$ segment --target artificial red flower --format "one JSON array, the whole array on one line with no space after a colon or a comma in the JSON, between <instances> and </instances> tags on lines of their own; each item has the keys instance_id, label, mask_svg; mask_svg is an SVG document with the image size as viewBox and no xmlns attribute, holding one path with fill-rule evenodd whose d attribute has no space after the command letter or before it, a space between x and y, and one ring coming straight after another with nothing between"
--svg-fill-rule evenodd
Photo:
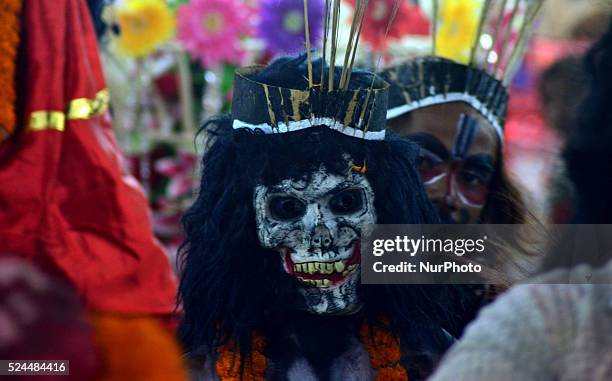
<instances>
[{"instance_id":1,"label":"artificial red flower","mask_svg":"<svg viewBox=\"0 0 612 381\"><path fill-rule=\"evenodd\" d=\"M378 51L384 49L389 42L410 35L416 35L427 36L430 32L430 23L420 7L411 4L407 1L389 0L370 0L367 10L361 35L364 41L370 45L373 50ZM356 6L356 0L345 0L354 7ZM393 16L395 6L399 6L394 19ZM391 20L392 22L387 35L386 33Z\"/></svg>"}]
</instances>

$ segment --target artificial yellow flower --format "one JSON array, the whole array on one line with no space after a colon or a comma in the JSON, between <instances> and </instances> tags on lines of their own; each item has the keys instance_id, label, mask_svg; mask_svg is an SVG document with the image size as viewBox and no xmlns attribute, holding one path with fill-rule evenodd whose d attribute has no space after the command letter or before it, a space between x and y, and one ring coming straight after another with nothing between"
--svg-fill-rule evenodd
<instances>
[{"instance_id":1,"label":"artificial yellow flower","mask_svg":"<svg viewBox=\"0 0 612 381\"><path fill-rule=\"evenodd\" d=\"M116 40L116 45L119 52L124 55L132 57L141 57L152 53L158 46L166 41L173 36L175 29L175 21L174 16L167 3L163 0L124 0L115 10L115 15L120 31L120 33Z\"/></svg>"},{"instance_id":2,"label":"artificial yellow flower","mask_svg":"<svg viewBox=\"0 0 612 381\"><path fill-rule=\"evenodd\" d=\"M460 63L468 64L472 47L475 41L476 35L478 31L479 19L483 2L475 0L443 0L440 7L438 21L438 29L436 40L436 55L450 59Z\"/></svg>"}]
</instances>

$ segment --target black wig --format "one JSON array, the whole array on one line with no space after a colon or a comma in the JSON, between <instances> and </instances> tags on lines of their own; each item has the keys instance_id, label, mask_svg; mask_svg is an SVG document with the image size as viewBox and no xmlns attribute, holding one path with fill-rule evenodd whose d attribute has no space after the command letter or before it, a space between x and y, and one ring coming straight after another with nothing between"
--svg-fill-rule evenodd
<instances>
[{"instance_id":1,"label":"black wig","mask_svg":"<svg viewBox=\"0 0 612 381\"><path fill-rule=\"evenodd\" d=\"M590 50L586 58L586 70L590 78L590 91L580 108L578 114L578 125L573 131L564 150L564 157L570 178L576 186L577 200L577 212L573 223L608 224L612 223L612 197L610 196L612 189L612 113L609 108L612 103L612 24L610 24L608 31Z\"/></svg>"},{"instance_id":2,"label":"black wig","mask_svg":"<svg viewBox=\"0 0 612 381\"><path fill-rule=\"evenodd\" d=\"M425 224L438 222L438 217L427 197L415 167L418 147L390 132L384 141L372 141L346 136L325 126L319 126L289 133L265 134L243 129L233 130L229 115L210 119L203 128L211 139L202 162L200 190L195 202L183 218L186 239L182 245L179 258L182 271L180 286L180 300L184 309L184 319L180 327L180 337L189 355L212 355L217 347L231 340L240 354L249 354L252 332L268 332L284 319L298 297L298 282L283 271L279 253L261 247L257 237L253 198L254 188L259 184L270 186L288 178L303 179L323 166L331 173L344 176L353 163L366 166L365 175L373 188L379 224ZM455 322L463 313L469 292L458 286L426 286L372 285L359 288L368 318L372 322L383 315L389 319L396 334L402 342L416 349L429 352L440 352L448 347L446 332L456 331ZM279 60L263 72L258 80L288 86L301 86L306 70L303 59ZM359 84L360 75L352 76L352 83L366 87L369 83Z\"/></svg>"},{"instance_id":3,"label":"black wig","mask_svg":"<svg viewBox=\"0 0 612 381\"><path fill-rule=\"evenodd\" d=\"M612 102L612 22L607 32L588 52L585 62L585 69L589 77L589 92L580 107L577 117L577 125L572 130L564 149L563 155L567 169L568 176L573 183L576 191L575 202L576 211L572 224L612 224L612 175L612 114L610 106ZM588 230L597 233L596 240L590 235L588 243L596 245L587 250L581 242L578 246L574 229L555 243L541 265L540 272L544 273L559 268L571 268L580 264L587 264L594 267L603 266L611 260L611 253L605 249L612 245L612 240L605 227L601 230L593 227ZM575 245L580 248L573 252Z\"/></svg>"}]
</instances>

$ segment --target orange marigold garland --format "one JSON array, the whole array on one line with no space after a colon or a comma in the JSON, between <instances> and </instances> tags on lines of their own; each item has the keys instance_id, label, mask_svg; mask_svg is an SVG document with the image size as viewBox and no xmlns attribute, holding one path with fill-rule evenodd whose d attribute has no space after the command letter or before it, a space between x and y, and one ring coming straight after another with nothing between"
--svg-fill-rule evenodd
<instances>
[{"instance_id":1,"label":"orange marigold garland","mask_svg":"<svg viewBox=\"0 0 612 381\"><path fill-rule=\"evenodd\" d=\"M385 320L380 327L371 328L366 324L362 325L360 333L361 339L370 357L372 367L376 372L376 381L408 381L408 376L406 371L400 363L401 355L399 340L392 335L389 322Z\"/></svg>"},{"instance_id":2,"label":"orange marigold garland","mask_svg":"<svg viewBox=\"0 0 612 381\"><path fill-rule=\"evenodd\" d=\"M20 23L20 13L22 6L22 0L2 0L0 3L0 142L6 139L15 129L16 118L15 113L15 102L16 98L15 89L15 65L19 41Z\"/></svg>"},{"instance_id":3,"label":"orange marigold garland","mask_svg":"<svg viewBox=\"0 0 612 381\"><path fill-rule=\"evenodd\" d=\"M265 344L263 337L257 335L253 335L252 344L252 349L251 358L247 360L242 380L240 376L240 368L241 358L240 354L235 354L233 350L233 344L230 342L223 346L218 352L219 356L215 365L216 373L221 381L265 381L265 374L267 367L267 359L263 353Z\"/></svg>"},{"instance_id":4,"label":"orange marigold garland","mask_svg":"<svg viewBox=\"0 0 612 381\"><path fill-rule=\"evenodd\" d=\"M400 365L401 352L399 342L392 334L388 322L384 321L383 326L370 329L366 323L362 325L360 333L361 340L370 356L371 364L376 373L375 381L408 381L407 371ZM228 343L218 350L219 355L215 365L216 373L221 381L241 381L240 374L240 355L234 353L232 343ZM265 342L263 337L254 334L253 339L251 360L247 362L242 381L265 381L265 374L267 367L267 359L263 353Z\"/></svg>"}]
</instances>

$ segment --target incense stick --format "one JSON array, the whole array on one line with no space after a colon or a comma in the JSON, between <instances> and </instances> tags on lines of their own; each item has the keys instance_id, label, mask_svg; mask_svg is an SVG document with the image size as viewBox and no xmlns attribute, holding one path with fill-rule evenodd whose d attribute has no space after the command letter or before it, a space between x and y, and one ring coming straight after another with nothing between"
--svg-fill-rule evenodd
<instances>
[{"instance_id":1,"label":"incense stick","mask_svg":"<svg viewBox=\"0 0 612 381\"><path fill-rule=\"evenodd\" d=\"M313 88L312 58L311 60L311 46L309 28L308 2L308 0L303 0L304 10L304 20L305 32L306 46L307 54L308 74L308 78L309 88Z\"/></svg>"},{"instance_id":2,"label":"incense stick","mask_svg":"<svg viewBox=\"0 0 612 381\"><path fill-rule=\"evenodd\" d=\"M323 46L322 55L321 78L320 82L321 90L323 89L325 77L326 61L327 42L329 31L330 6L330 0L325 0L324 24Z\"/></svg>"},{"instance_id":3,"label":"incense stick","mask_svg":"<svg viewBox=\"0 0 612 381\"><path fill-rule=\"evenodd\" d=\"M484 27L485 22L487 18L491 3L491 0L485 0L483 7L479 24L475 40L471 50L470 58L469 62L469 66L473 66L476 55L477 50L480 45L480 41L479 39L482 34Z\"/></svg>"},{"instance_id":4,"label":"incense stick","mask_svg":"<svg viewBox=\"0 0 612 381\"><path fill-rule=\"evenodd\" d=\"M355 11L351 24L351 28L349 34L349 38L343 64L339 86L340 89L343 89L346 78L347 73L346 72L351 54L353 46L353 42L357 25L359 18L359 14L361 11L361 0L356 0L356 4Z\"/></svg>"},{"instance_id":5,"label":"incense stick","mask_svg":"<svg viewBox=\"0 0 612 381\"><path fill-rule=\"evenodd\" d=\"M352 55L348 72L348 76L346 86L347 89L348 87L348 83L350 82L350 78L352 73L352 71L354 64L357 48L359 42L360 36L364 22L366 11L369 4L369 0L366 0L365 3L357 34L356 38L355 47Z\"/></svg>"},{"instance_id":6,"label":"incense stick","mask_svg":"<svg viewBox=\"0 0 612 381\"><path fill-rule=\"evenodd\" d=\"M502 2L496 22L494 26L494 33L493 33L491 46L490 46L485 50L485 54L484 67L485 68L489 67L489 57L491 53L495 47L501 26L507 2L507 0L502 0Z\"/></svg>"},{"instance_id":7,"label":"incense stick","mask_svg":"<svg viewBox=\"0 0 612 381\"><path fill-rule=\"evenodd\" d=\"M391 16L387 25L384 37L386 39L396 16L398 12L401 0L396 0L394 7L392 11ZM368 102L370 95L373 90L375 80L377 75L372 76L372 81L369 89L368 90L368 94L366 98L366 107ZM379 67L384 53L381 53L378 58L378 61L375 66L375 72L379 72ZM363 131L367 131L370 125L366 125Z\"/></svg>"},{"instance_id":8,"label":"incense stick","mask_svg":"<svg viewBox=\"0 0 612 381\"><path fill-rule=\"evenodd\" d=\"M498 55L498 59L495 64L492 72L494 76L498 71L500 67L506 52L506 46L509 42L510 36L511 36L512 26L519 8L521 0L515 0L511 15L504 35L502 41Z\"/></svg>"},{"instance_id":9,"label":"incense stick","mask_svg":"<svg viewBox=\"0 0 612 381\"><path fill-rule=\"evenodd\" d=\"M527 10L526 14L525 19L521 27L518 38L519 44L514 50L511 55L507 66L503 70L501 75L502 83L506 84L508 80L509 75L513 70L515 65L519 60L519 58L527 43L526 33L529 25L533 23L537 15L543 4L543 0L536 0L532 6Z\"/></svg>"},{"instance_id":10,"label":"incense stick","mask_svg":"<svg viewBox=\"0 0 612 381\"><path fill-rule=\"evenodd\" d=\"M432 45L432 55L434 56L436 55L437 47L437 35L438 13L439 3L438 5L438 0L433 0L432 7L433 7L432 22L432 34L433 38Z\"/></svg>"},{"instance_id":11,"label":"incense stick","mask_svg":"<svg viewBox=\"0 0 612 381\"><path fill-rule=\"evenodd\" d=\"M328 91L333 91L334 87L334 75L337 44L338 29L340 9L340 0L333 0L332 29L332 35L331 39L332 41L332 45L330 51L330 58L329 77L328 81L329 81Z\"/></svg>"}]
</instances>

